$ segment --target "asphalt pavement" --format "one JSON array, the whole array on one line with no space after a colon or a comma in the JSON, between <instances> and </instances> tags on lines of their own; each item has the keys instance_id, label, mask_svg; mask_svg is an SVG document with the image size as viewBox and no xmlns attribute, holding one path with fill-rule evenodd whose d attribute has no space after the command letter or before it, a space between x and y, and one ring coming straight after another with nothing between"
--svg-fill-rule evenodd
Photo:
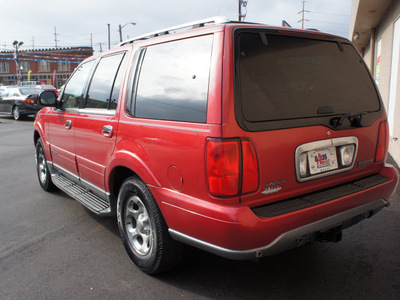
<instances>
[{"instance_id":1,"label":"asphalt pavement","mask_svg":"<svg viewBox=\"0 0 400 300\"><path fill-rule=\"evenodd\" d=\"M36 177L32 131L33 119L15 121L9 117L0 117L0 299L305 299L400 299L400 192L398 188L392 199L392 205L370 219L364 221L343 232L343 241L339 243L316 243L257 261L231 261L188 247L184 261L174 270L156 277L148 276L136 268L130 260L120 240L116 218L100 218L85 210L82 205L61 192L47 193L40 188Z\"/></svg>"}]
</instances>

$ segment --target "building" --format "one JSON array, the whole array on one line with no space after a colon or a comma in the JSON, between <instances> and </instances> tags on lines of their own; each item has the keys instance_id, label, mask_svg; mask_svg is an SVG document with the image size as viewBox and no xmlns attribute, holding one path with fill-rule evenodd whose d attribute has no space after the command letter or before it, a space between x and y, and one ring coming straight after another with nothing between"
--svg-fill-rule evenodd
<instances>
[{"instance_id":1,"label":"building","mask_svg":"<svg viewBox=\"0 0 400 300\"><path fill-rule=\"evenodd\" d=\"M400 165L400 69L399 63L400 59L400 0L382 0L378 1L370 0L353 0L350 29L350 38L363 56L379 88L388 115L389 129L389 150L396 162Z\"/></svg>"},{"instance_id":2,"label":"building","mask_svg":"<svg viewBox=\"0 0 400 300\"><path fill-rule=\"evenodd\" d=\"M0 84L7 85L17 85L17 64L21 71L21 81L38 81L44 84L52 85L58 88L65 83L68 78L81 61L93 54L93 47L72 47L70 48L62 48L30 50L24 50L18 49L17 54L17 63L15 59L15 50L9 51L4 51L0 52Z\"/></svg>"}]
</instances>

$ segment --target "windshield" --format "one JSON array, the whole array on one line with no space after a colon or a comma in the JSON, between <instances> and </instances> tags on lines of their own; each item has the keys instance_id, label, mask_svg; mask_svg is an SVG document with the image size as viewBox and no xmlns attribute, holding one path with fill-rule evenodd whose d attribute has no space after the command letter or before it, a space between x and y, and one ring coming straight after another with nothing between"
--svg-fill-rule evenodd
<instances>
[{"instance_id":1,"label":"windshield","mask_svg":"<svg viewBox=\"0 0 400 300\"><path fill-rule=\"evenodd\" d=\"M242 32L236 36L239 47L236 48L236 76L241 112L244 119L248 122L267 122L279 120L284 120L321 117L321 116L373 112L380 110L380 102L376 89L364 64L355 49L349 44L298 37L277 35L260 32Z\"/></svg>"}]
</instances>

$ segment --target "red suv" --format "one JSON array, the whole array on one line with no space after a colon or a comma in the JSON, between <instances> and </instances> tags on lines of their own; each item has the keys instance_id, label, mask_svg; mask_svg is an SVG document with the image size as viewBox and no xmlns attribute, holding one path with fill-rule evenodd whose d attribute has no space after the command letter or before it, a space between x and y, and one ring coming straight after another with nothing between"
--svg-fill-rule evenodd
<instances>
[{"instance_id":1,"label":"red suv","mask_svg":"<svg viewBox=\"0 0 400 300\"><path fill-rule=\"evenodd\" d=\"M217 18L166 29L123 42L115 49L87 59L75 70L58 99L49 91L41 92L40 101L45 107L36 117L34 135L39 183L47 192L56 186L99 215L116 214L123 243L133 262L146 273L153 274L169 269L178 263L185 243L230 259L252 259L273 254L314 241L340 241L343 229L373 215L386 206L398 183L398 174L395 168L385 163L388 149L388 122L380 96L363 60L348 40L322 33L235 22Z\"/></svg>"}]
</instances>

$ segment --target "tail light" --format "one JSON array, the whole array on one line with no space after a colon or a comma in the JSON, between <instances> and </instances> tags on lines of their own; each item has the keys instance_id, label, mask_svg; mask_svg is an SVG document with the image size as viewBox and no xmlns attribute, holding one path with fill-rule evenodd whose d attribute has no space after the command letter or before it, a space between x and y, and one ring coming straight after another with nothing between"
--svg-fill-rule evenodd
<instances>
[{"instance_id":1,"label":"tail light","mask_svg":"<svg viewBox=\"0 0 400 300\"><path fill-rule=\"evenodd\" d=\"M215 196L235 196L241 193L244 194L253 192L257 190L259 185L259 174L257 157L254 145L248 141L241 141L238 139L220 139L208 138L206 146L207 172L207 180L210 193Z\"/></svg>"},{"instance_id":2,"label":"tail light","mask_svg":"<svg viewBox=\"0 0 400 300\"><path fill-rule=\"evenodd\" d=\"M259 181L259 176L258 163L255 148L253 144L249 141L242 141L243 165L243 176L242 193L244 194L253 192L258 189Z\"/></svg>"},{"instance_id":3,"label":"tail light","mask_svg":"<svg viewBox=\"0 0 400 300\"><path fill-rule=\"evenodd\" d=\"M378 134L377 145L375 158L375 162L382 162L386 159L388 148L389 139L388 132L389 134L388 126L388 122L383 120L380 124Z\"/></svg>"},{"instance_id":4,"label":"tail light","mask_svg":"<svg viewBox=\"0 0 400 300\"><path fill-rule=\"evenodd\" d=\"M207 171L209 191L212 195L219 196L233 196L238 194L239 190L239 140L228 140L208 139L207 144L207 149L206 153L207 157Z\"/></svg>"},{"instance_id":5,"label":"tail light","mask_svg":"<svg viewBox=\"0 0 400 300\"><path fill-rule=\"evenodd\" d=\"M23 102L31 104L35 104L36 103L34 99L30 98L26 98L28 99L23 100Z\"/></svg>"}]
</instances>

